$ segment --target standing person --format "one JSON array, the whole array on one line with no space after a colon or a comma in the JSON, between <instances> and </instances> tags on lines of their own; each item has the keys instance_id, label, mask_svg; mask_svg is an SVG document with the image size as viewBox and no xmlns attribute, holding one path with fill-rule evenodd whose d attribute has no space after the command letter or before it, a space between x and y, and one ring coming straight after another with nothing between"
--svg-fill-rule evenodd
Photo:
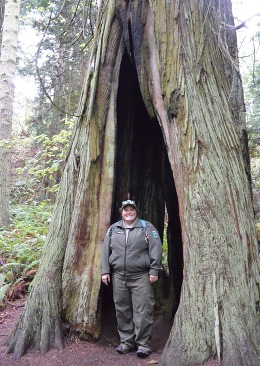
<instances>
[{"instance_id":1,"label":"standing person","mask_svg":"<svg viewBox=\"0 0 260 366\"><path fill-rule=\"evenodd\" d=\"M128 200L122 202L121 211L122 220L118 221L109 228L104 241L102 256L102 282L107 286L110 282L112 273L113 293L113 297L115 305L118 328L121 343L116 349L117 353L124 354L134 350L137 345L137 357L147 357L152 351L150 340L153 322L154 298L152 284L158 280L158 273L161 267L162 244L157 231L152 224L137 217L137 211L135 201Z\"/></svg>"}]
</instances>

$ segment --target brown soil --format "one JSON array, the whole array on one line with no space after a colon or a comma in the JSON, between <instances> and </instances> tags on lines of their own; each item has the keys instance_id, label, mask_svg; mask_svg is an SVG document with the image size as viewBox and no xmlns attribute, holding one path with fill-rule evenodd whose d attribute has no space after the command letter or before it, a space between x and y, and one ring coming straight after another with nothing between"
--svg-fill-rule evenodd
<instances>
[{"instance_id":1,"label":"brown soil","mask_svg":"<svg viewBox=\"0 0 260 366\"><path fill-rule=\"evenodd\" d=\"M30 349L20 360L15 361L12 354L6 354L7 348L3 344L4 339L11 331L23 308L25 299L21 299L10 303L6 304L5 308L0 311L0 366L94 366L135 366L154 365L159 364L159 359L169 335L171 327L171 321L161 312L157 312L155 318L152 336L152 343L154 352L145 359L139 359L134 352L124 355L118 355L115 349L119 342L114 319L106 319L103 333L101 339L96 342L89 342L80 340L74 336L66 337L65 342L64 349L61 351L54 349L42 356L38 350ZM215 360L210 360L204 366L220 366L219 362Z\"/></svg>"},{"instance_id":2,"label":"brown soil","mask_svg":"<svg viewBox=\"0 0 260 366\"><path fill-rule=\"evenodd\" d=\"M152 340L154 352L145 359L139 359L134 352L124 355L119 354L114 350L119 343L119 339L116 330L114 322L107 322L100 340L96 342L90 342L79 340L74 336L66 337L64 349L61 351L53 349L44 355L34 349L30 349L19 361L15 361L12 354L6 354L7 348L3 344L4 339L11 331L23 308L24 300L16 300L15 302L6 304L5 308L0 313L0 366L64 366L96 366L100 365L105 366L138 366L158 364L159 359L169 334L171 326L171 322L164 317L163 314L157 314L155 319Z\"/></svg>"}]
</instances>

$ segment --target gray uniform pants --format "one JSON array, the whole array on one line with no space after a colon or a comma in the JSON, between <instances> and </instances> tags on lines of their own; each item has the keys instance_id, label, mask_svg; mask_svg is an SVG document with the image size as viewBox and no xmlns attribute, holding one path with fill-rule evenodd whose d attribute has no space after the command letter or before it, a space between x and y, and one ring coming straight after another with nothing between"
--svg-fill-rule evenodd
<instances>
[{"instance_id":1,"label":"gray uniform pants","mask_svg":"<svg viewBox=\"0 0 260 366\"><path fill-rule=\"evenodd\" d=\"M149 273L143 273L137 274L130 276L124 276L115 272L113 274L113 294L116 312L118 327L118 331L121 342L133 347L135 343L145 349L151 350L151 345L150 341L153 322L154 300L154 296L152 287L149 281Z\"/></svg>"}]
</instances>

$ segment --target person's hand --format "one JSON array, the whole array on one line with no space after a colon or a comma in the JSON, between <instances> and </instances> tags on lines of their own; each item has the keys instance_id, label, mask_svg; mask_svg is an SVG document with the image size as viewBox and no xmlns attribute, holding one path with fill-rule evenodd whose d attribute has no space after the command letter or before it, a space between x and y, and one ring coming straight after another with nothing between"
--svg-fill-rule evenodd
<instances>
[{"instance_id":1,"label":"person's hand","mask_svg":"<svg viewBox=\"0 0 260 366\"><path fill-rule=\"evenodd\" d=\"M151 284L155 283L158 279L158 276L153 275L149 275L149 280Z\"/></svg>"},{"instance_id":2,"label":"person's hand","mask_svg":"<svg viewBox=\"0 0 260 366\"><path fill-rule=\"evenodd\" d=\"M102 278L102 282L106 285L108 285L110 282L110 275L108 274L104 274L106 275L102 275L101 280Z\"/></svg>"}]
</instances>

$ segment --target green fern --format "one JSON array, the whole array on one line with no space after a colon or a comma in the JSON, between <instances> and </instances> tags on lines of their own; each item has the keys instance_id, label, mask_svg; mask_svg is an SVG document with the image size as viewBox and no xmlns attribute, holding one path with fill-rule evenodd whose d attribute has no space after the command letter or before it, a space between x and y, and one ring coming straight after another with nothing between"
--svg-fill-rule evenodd
<instances>
[{"instance_id":1,"label":"green fern","mask_svg":"<svg viewBox=\"0 0 260 366\"><path fill-rule=\"evenodd\" d=\"M0 230L0 266L1 271L0 284L0 306L2 304L5 294L9 287L24 277L28 271L38 268L43 246L47 232L51 214L52 206L48 201L35 204L13 205L12 208L12 217L13 217L11 225L7 228Z\"/></svg>"}]
</instances>

